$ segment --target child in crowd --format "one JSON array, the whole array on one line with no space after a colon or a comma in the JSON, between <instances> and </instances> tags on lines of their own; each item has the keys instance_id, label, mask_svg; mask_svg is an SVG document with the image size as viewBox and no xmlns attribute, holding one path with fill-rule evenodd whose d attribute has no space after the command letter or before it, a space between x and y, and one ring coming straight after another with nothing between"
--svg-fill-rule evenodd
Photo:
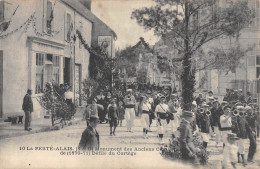
<instances>
[{"instance_id":1,"label":"child in crowd","mask_svg":"<svg viewBox=\"0 0 260 169\"><path fill-rule=\"evenodd\" d=\"M119 116L117 107L116 103L116 99L112 99L111 102L111 104L109 104L107 109L108 111L108 118L110 125L110 134L112 137L112 133L115 137L115 131L117 126L118 116ZM113 128L114 126L114 130Z\"/></svg>"},{"instance_id":2,"label":"child in crowd","mask_svg":"<svg viewBox=\"0 0 260 169\"><path fill-rule=\"evenodd\" d=\"M123 106L123 102L120 100L118 104L119 104L118 108L119 118L118 116L120 127L122 127L122 120L124 119L125 111Z\"/></svg>"}]
</instances>

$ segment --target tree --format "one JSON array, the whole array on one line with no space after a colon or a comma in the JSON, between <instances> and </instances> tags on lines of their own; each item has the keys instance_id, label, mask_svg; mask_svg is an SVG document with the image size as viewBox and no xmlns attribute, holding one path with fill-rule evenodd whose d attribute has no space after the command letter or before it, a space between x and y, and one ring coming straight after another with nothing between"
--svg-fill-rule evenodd
<instances>
[{"instance_id":1,"label":"tree","mask_svg":"<svg viewBox=\"0 0 260 169\"><path fill-rule=\"evenodd\" d=\"M46 83L45 88L42 95L37 97L37 99L40 105L46 110L50 113L52 122L52 126L59 123L65 122L66 120L70 120L72 116L76 112L72 112L72 111L68 104L67 104L65 99L63 95L64 93L63 89L60 88L58 84L52 83Z\"/></svg>"},{"instance_id":2,"label":"tree","mask_svg":"<svg viewBox=\"0 0 260 169\"><path fill-rule=\"evenodd\" d=\"M147 8L137 9L132 12L132 19L136 19L138 24L142 25L146 29L154 30L155 34L160 36L175 48L181 56L179 61L182 61L182 68L183 70L181 75L182 85L182 94L184 110L190 110L194 91L195 83L196 61L194 65L192 59L201 48L207 43L215 39L225 36L229 36L234 37L238 36L242 29L246 28L251 23L255 12L248 7L248 2L240 0L234 2L230 1L224 4L217 0L154 0L157 5Z\"/></svg>"}]
</instances>

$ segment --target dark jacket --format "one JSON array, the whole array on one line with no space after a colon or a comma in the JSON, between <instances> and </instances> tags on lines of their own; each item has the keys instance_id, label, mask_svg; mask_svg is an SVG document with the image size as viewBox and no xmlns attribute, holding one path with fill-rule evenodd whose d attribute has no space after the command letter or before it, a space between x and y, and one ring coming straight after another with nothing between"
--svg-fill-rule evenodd
<instances>
[{"instance_id":1,"label":"dark jacket","mask_svg":"<svg viewBox=\"0 0 260 169\"><path fill-rule=\"evenodd\" d=\"M33 112L33 103L31 97L31 95L27 94L24 96L22 108L24 111L28 111Z\"/></svg>"},{"instance_id":2,"label":"dark jacket","mask_svg":"<svg viewBox=\"0 0 260 169\"><path fill-rule=\"evenodd\" d=\"M111 105L108 109L108 118L111 118L113 120L118 119L119 114L118 111L117 107L115 107Z\"/></svg>"},{"instance_id":3,"label":"dark jacket","mask_svg":"<svg viewBox=\"0 0 260 169\"><path fill-rule=\"evenodd\" d=\"M212 120L211 115L209 116L204 113L200 115L198 119L198 127L202 130L200 131L204 133L208 133L210 132L210 128L211 126L212 130L214 130L212 124Z\"/></svg>"},{"instance_id":4,"label":"dark jacket","mask_svg":"<svg viewBox=\"0 0 260 169\"><path fill-rule=\"evenodd\" d=\"M222 115L222 111L221 108L216 109L214 106L211 110L212 115L211 113L212 119L212 126L219 127L220 127L220 116Z\"/></svg>"},{"instance_id":5,"label":"dark jacket","mask_svg":"<svg viewBox=\"0 0 260 169\"><path fill-rule=\"evenodd\" d=\"M238 129L237 127L238 131L237 129L237 137L244 139L248 138L247 137L247 128L249 128L249 126L246 120L246 119L239 117L237 119L238 126L237 124Z\"/></svg>"},{"instance_id":6,"label":"dark jacket","mask_svg":"<svg viewBox=\"0 0 260 169\"><path fill-rule=\"evenodd\" d=\"M186 120L182 120L181 124L180 125L180 143L181 151L187 153L191 152L194 153L196 152L195 145L194 147L193 140L193 136L192 132L193 133L191 124L187 121Z\"/></svg>"},{"instance_id":7,"label":"dark jacket","mask_svg":"<svg viewBox=\"0 0 260 169\"><path fill-rule=\"evenodd\" d=\"M197 105L201 105L203 101L203 99L199 97L197 97L196 100L195 100Z\"/></svg>"},{"instance_id":8,"label":"dark jacket","mask_svg":"<svg viewBox=\"0 0 260 169\"><path fill-rule=\"evenodd\" d=\"M89 125L84 131L82 134L80 142L78 147L79 147L80 150L92 150L99 149L99 135L97 131L95 133L95 130Z\"/></svg>"}]
</instances>

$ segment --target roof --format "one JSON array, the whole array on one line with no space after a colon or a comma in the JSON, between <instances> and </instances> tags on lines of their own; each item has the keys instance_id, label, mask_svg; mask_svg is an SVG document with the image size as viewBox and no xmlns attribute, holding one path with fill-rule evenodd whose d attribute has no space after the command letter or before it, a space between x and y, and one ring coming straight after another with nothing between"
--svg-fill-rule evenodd
<instances>
[{"instance_id":1,"label":"roof","mask_svg":"<svg viewBox=\"0 0 260 169\"><path fill-rule=\"evenodd\" d=\"M96 23L100 23L105 25L111 32L116 39L117 37L117 36L115 32L101 20L97 17L88 9L81 3L79 1L71 0L60 0L75 10L84 17L95 24Z\"/></svg>"},{"instance_id":2,"label":"roof","mask_svg":"<svg viewBox=\"0 0 260 169\"><path fill-rule=\"evenodd\" d=\"M149 44L145 41L143 37L138 38L141 40L137 43L137 44L132 47L133 49L136 48L141 44L144 44L142 45L146 48L145 49L152 53L154 53L153 49L150 48Z\"/></svg>"}]
</instances>

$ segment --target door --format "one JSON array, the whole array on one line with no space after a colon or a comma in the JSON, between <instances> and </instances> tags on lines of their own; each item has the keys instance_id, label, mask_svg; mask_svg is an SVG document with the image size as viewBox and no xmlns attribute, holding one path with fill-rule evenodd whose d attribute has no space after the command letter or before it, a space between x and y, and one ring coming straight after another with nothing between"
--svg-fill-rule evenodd
<instances>
[{"instance_id":1,"label":"door","mask_svg":"<svg viewBox=\"0 0 260 169\"><path fill-rule=\"evenodd\" d=\"M75 92L77 97L76 99L78 100L78 104L81 105L81 97L78 97L81 95L79 95L81 92L80 93L81 89L81 66L80 64L76 64L75 67Z\"/></svg>"},{"instance_id":2,"label":"door","mask_svg":"<svg viewBox=\"0 0 260 169\"><path fill-rule=\"evenodd\" d=\"M71 84L70 77L70 71L71 73L70 68L71 70L70 62L70 58L64 58L64 84L66 84L70 85Z\"/></svg>"},{"instance_id":3,"label":"door","mask_svg":"<svg viewBox=\"0 0 260 169\"><path fill-rule=\"evenodd\" d=\"M3 110L2 112L3 108L2 105L3 107L3 51L0 51L0 118L4 117L3 116Z\"/></svg>"}]
</instances>

